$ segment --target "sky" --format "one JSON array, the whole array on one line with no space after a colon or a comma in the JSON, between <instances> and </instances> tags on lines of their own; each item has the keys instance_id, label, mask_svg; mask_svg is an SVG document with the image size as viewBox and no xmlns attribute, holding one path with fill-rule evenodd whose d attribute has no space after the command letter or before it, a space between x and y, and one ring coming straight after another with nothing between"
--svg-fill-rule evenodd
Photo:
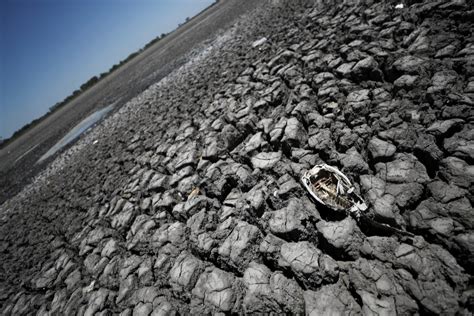
<instances>
[{"instance_id":1,"label":"sky","mask_svg":"<svg viewBox=\"0 0 474 316\"><path fill-rule=\"evenodd\" d=\"M142 47L155 37L173 30L188 17L192 17L215 1L213 0L0 0L0 137L7 138L23 126L47 112L49 108L69 95L92 77L108 70L114 65Z\"/></svg>"}]
</instances>

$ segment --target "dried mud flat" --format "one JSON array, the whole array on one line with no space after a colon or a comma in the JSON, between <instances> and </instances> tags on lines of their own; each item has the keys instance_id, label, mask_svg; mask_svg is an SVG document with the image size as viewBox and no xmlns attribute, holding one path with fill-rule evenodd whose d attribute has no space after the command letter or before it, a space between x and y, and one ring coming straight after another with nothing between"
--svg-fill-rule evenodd
<instances>
[{"instance_id":1,"label":"dried mud flat","mask_svg":"<svg viewBox=\"0 0 474 316\"><path fill-rule=\"evenodd\" d=\"M261 313L330 315L339 314L469 314L473 312L473 219L474 146L473 121L474 76L473 5L463 1L406 1L403 9L395 9L396 2L340 1L331 4L309 1L266 1L196 55L190 62L137 96L54 161L32 184L0 207L0 301L2 314L160 315L189 314ZM414 238L388 234L314 204L299 181L301 174L319 162L336 166L349 176L370 207L368 212L373 219L415 234Z\"/></svg>"},{"instance_id":2,"label":"dried mud flat","mask_svg":"<svg viewBox=\"0 0 474 316\"><path fill-rule=\"evenodd\" d=\"M259 1L247 0L227 0L220 1L209 7L177 29L146 49L102 80L59 109L48 115L45 119L31 127L0 150L0 204L17 194L44 168L45 163L37 163L44 154L67 134L74 127L90 115L113 104L115 109L121 107L133 98L186 62L188 53L212 38L222 30L228 28L241 15L252 10L255 6L260 5Z\"/></svg>"}]
</instances>

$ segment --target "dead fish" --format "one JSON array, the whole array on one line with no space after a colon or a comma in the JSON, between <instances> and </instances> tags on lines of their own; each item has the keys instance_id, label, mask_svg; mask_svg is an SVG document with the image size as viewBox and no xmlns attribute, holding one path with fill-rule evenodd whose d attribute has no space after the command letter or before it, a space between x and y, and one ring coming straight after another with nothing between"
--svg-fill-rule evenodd
<instances>
[{"instance_id":1,"label":"dead fish","mask_svg":"<svg viewBox=\"0 0 474 316\"><path fill-rule=\"evenodd\" d=\"M349 213L355 217L361 225L372 231L382 235L397 235L412 238L414 235L409 232L373 220L366 213L368 206L360 196L355 193L355 188L347 177L335 167L324 164L315 166L304 174L301 179L304 186L315 200L319 203L336 211L344 211Z\"/></svg>"},{"instance_id":2,"label":"dead fish","mask_svg":"<svg viewBox=\"0 0 474 316\"><path fill-rule=\"evenodd\" d=\"M339 211L347 211L355 214L358 218L362 212L367 210L367 205L360 196L355 193L355 189L348 178L340 171L336 168L325 164L315 166L304 174L301 179L304 186L317 202L332 209Z\"/></svg>"}]
</instances>

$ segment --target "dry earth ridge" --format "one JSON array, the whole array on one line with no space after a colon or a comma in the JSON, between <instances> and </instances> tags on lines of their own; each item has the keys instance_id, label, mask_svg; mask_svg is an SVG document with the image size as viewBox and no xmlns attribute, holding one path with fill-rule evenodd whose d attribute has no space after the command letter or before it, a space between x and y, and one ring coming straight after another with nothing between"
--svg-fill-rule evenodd
<instances>
[{"instance_id":1,"label":"dry earth ridge","mask_svg":"<svg viewBox=\"0 0 474 316\"><path fill-rule=\"evenodd\" d=\"M0 207L0 305L3 315L75 315L148 315L258 313L332 315L337 314L393 315L418 314L468 315L473 312L474 220L472 205L474 189L474 75L473 6L471 1L406 1L404 9L395 9L396 1L337 1L329 3L309 1L265 1L192 61L135 98L61 156L28 187ZM382 234L349 218L314 205L298 180L301 174L319 162L337 166L349 176L370 206L371 217L415 234L415 239Z\"/></svg>"}]
</instances>

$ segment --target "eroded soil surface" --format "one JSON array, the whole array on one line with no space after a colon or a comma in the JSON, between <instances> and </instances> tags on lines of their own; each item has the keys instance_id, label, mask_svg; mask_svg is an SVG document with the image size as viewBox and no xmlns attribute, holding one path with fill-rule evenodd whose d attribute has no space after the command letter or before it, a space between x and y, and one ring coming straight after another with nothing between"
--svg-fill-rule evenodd
<instances>
[{"instance_id":1,"label":"eroded soil surface","mask_svg":"<svg viewBox=\"0 0 474 316\"><path fill-rule=\"evenodd\" d=\"M338 1L327 4L309 1L266 1L225 32L184 66L136 97L53 162L32 184L0 207L0 306L3 314L157 315L234 313L337 314L469 314L473 312L474 215L472 207L474 188L474 134L473 124L474 76L473 5L467 1L406 1L401 9L395 8L396 2ZM320 162L339 167L350 178L369 205L368 217L414 235L394 234L314 204L300 182L302 173Z\"/></svg>"}]
</instances>

